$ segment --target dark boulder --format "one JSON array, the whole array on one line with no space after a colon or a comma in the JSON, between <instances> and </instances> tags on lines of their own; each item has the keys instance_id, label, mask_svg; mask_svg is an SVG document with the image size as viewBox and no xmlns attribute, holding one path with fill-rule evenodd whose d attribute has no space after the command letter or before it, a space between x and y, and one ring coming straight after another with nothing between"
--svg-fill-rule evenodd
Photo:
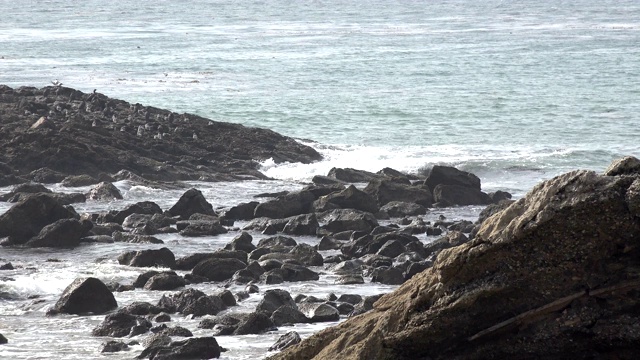
<instances>
[{"instance_id":1,"label":"dark boulder","mask_svg":"<svg viewBox=\"0 0 640 360\"><path fill-rule=\"evenodd\" d=\"M168 210L168 213L172 216L178 216L182 219L186 220L192 215L198 213L208 215L215 215L213 207L205 198L201 191L194 188L188 190L183 194L175 205Z\"/></svg>"},{"instance_id":2,"label":"dark boulder","mask_svg":"<svg viewBox=\"0 0 640 360\"><path fill-rule=\"evenodd\" d=\"M62 219L66 219L77 218L78 216L72 208L67 208L50 196L45 194L36 194L16 204L0 216L0 239L8 236L8 245L23 244L31 238L39 233L43 227L56 221Z\"/></svg>"},{"instance_id":3,"label":"dark boulder","mask_svg":"<svg viewBox=\"0 0 640 360\"><path fill-rule=\"evenodd\" d=\"M119 309L118 312L127 314L132 315L140 316L155 315L160 313L166 309L162 308L154 305L148 302L139 302L137 301Z\"/></svg>"},{"instance_id":4,"label":"dark boulder","mask_svg":"<svg viewBox=\"0 0 640 360\"><path fill-rule=\"evenodd\" d=\"M481 181L477 176L471 173L457 169L453 167L446 166L434 165L424 183L427 187L433 191L438 185L452 185L481 190Z\"/></svg>"},{"instance_id":5,"label":"dark boulder","mask_svg":"<svg viewBox=\"0 0 640 360\"><path fill-rule=\"evenodd\" d=\"M319 227L319 225L315 214L311 213L312 214L306 214L295 216L291 218L288 218L288 221L284 227L282 231L287 234L296 235L315 235Z\"/></svg>"},{"instance_id":6,"label":"dark boulder","mask_svg":"<svg viewBox=\"0 0 640 360\"><path fill-rule=\"evenodd\" d=\"M425 255L428 256L433 254L437 255L441 250L450 248L456 246L460 245L468 241L468 238L461 232L457 231L453 231L448 233L444 236L430 243L424 245Z\"/></svg>"},{"instance_id":7,"label":"dark boulder","mask_svg":"<svg viewBox=\"0 0 640 360\"><path fill-rule=\"evenodd\" d=\"M74 247L79 245L83 237L87 235L93 225L89 220L80 221L76 219L60 219L42 228L38 235L31 239L26 244L27 247L45 247L68 248Z\"/></svg>"},{"instance_id":8,"label":"dark boulder","mask_svg":"<svg viewBox=\"0 0 640 360\"><path fill-rule=\"evenodd\" d=\"M209 315L215 315L221 311L226 309L226 306L220 297L215 295L207 295L201 291L190 288L179 292L170 296L163 296L159 301L158 306L167 309L168 312L172 312L176 311L186 315L200 316Z\"/></svg>"},{"instance_id":9,"label":"dark boulder","mask_svg":"<svg viewBox=\"0 0 640 360\"><path fill-rule=\"evenodd\" d=\"M88 278L79 278L75 280L64 290L61 296L54 306L51 312L54 313L79 314L91 313L98 314L106 312L117 308L117 303L112 293L104 283L98 279L90 277Z\"/></svg>"},{"instance_id":10,"label":"dark boulder","mask_svg":"<svg viewBox=\"0 0 640 360\"><path fill-rule=\"evenodd\" d=\"M315 211L320 212L335 209L345 209L349 208L371 213L375 213L380 209L376 200L370 195L358 189L355 186L351 185L340 192L335 192L320 198L314 202L314 207Z\"/></svg>"},{"instance_id":11,"label":"dark boulder","mask_svg":"<svg viewBox=\"0 0 640 360\"><path fill-rule=\"evenodd\" d=\"M235 250L242 251L248 253L256 249L256 246L252 243L253 237L248 233L244 231L240 234L233 238L231 242L224 246L226 250Z\"/></svg>"},{"instance_id":12,"label":"dark boulder","mask_svg":"<svg viewBox=\"0 0 640 360\"><path fill-rule=\"evenodd\" d=\"M185 279L177 274L169 272L165 272L154 275L145 283L144 288L146 290L173 290L186 285Z\"/></svg>"},{"instance_id":13,"label":"dark boulder","mask_svg":"<svg viewBox=\"0 0 640 360\"><path fill-rule=\"evenodd\" d=\"M147 215L161 214L162 210L156 203L149 201L143 201L128 206L122 210L118 211L112 211L108 213L105 217L103 222L113 222L119 224L123 224L125 218L132 214L149 214Z\"/></svg>"},{"instance_id":14,"label":"dark boulder","mask_svg":"<svg viewBox=\"0 0 640 360\"><path fill-rule=\"evenodd\" d=\"M276 326L281 326L287 324L305 323L309 322L309 320L304 313L299 310L297 306L283 305L274 311L271 315L271 319Z\"/></svg>"},{"instance_id":15,"label":"dark boulder","mask_svg":"<svg viewBox=\"0 0 640 360\"><path fill-rule=\"evenodd\" d=\"M280 289L273 289L271 290L267 290L263 298L257 306L256 308L256 312L263 312L270 315L282 306L289 306L297 309L297 306L295 302L288 291Z\"/></svg>"},{"instance_id":16,"label":"dark boulder","mask_svg":"<svg viewBox=\"0 0 640 360\"><path fill-rule=\"evenodd\" d=\"M65 177L60 184L65 187L80 187L92 185L96 184L100 182L93 177L89 175L73 175Z\"/></svg>"},{"instance_id":17,"label":"dark boulder","mask_svg":"<svg viewBox=\"0 0 640 360\"><path fill-rule=\"evenodd\" d=\"M172 341L169 345L158 347L149 353L149 359L156 360L192 359L205 359L218 358L220 357L221 349L214 337L198 337L196 338L191 338L180 341Z\"/></svg>"},{"instance_id":18,"label":"dark boulder","mask_svg":"<svg viewBox=\"0 0 640 360\"><path fill-rule=\"evenodd\" d=\"M277 197L277 198L257 205L254 212L254 217L265 217L275 219L280 219L289 217L308 213L313 201L315 201L315 196L309 191L298 191Z\"/></svg>"},{"instance_id":19,"label":"dark boulder","mask_svg":"<svg viewBox=\"0 0 640 360\"><path fill-rule=\"evenodd\" d=\"M118 258L118 262L122 265L127 265L137 267L164 267L173 268L175 265L175 256L167 247L159 249L152 249L136 251L131 251L121 254Z\"/></svg>"},{"instance_id":20,"label":"dark boulder","mask_svg":"<svg viewBox=\"0 0 640 360\"><path fill-rule=\"evenodd\" d=\"M381 177L381 175L366 171L349 168L337 168L333 167L327 175L327 177L336 179L344 182L351 183L365 183L377 178Z\"/></svg>"},{"instance_id":21,"label":"dark boulder","mask_svg":"<svg viewBox=\"0 0 640 360\"><path fill-rule=\"evenodd\" d=\"M313 246L306 244L301 243L293 247L289 253L297 260L300 264L308 266L323 266L323 257Z\"/></svg>"},{"instance_id":22,"label":"dark boulder","mask_svg":"<svg viewBox=\"0 0 640 360\"><path fill-rule=\"evenodd\" d=\"M392 179L385 178L381 179L376 179L370 182L363 191L375 198L380 206L383 206L392 201L407 202L416 203L428 208L432 206L433 200L431 192L423 187L419 186L414 186L398 180L399 179Z\"/></svg>"},{"instance_id":23,"label":"dark boulder","mask_svg":"<svg viewBox=\"0 0 640 360\"><path fill-rule=\"evenodd\" d=\"M228 232L226 228L220 224L219 220L197 220L193 221L191 220L187 222L187 226L180 230L180 234L187 237L208 236L214 236Z\"/></svg>"},{"instance_id":24,"label":"dark boulder","mask_svg":"<svg viewBox=\"0 0 640 360\"><path fill-rule=\"evenodd\" d=\"M292 247L297 245L297 242L293 238L286 236L282 236L278 235L280 236L275 236L261 239L258 243L257 248L268 248L280 246L285 247Z\"/></svg>"},{"instance_id":25,"label":"dark boulder","mask_svg":"<svg viewBox=\"0 0 640 360\"><path fill-rule=\"evenodd\" d=\"M264 333L268 331L276 330L276 327L270 317L264 313L260 312L255 312L250 314L238 324L238 326L233 333L233 335L237 335L258 334Z\"/></svg>"},{"instance_id":26,"label":"dark boulder","mask_svg":"<svg viewBox=\"0 0 640 360\"><path fill-rule=\"evenodd\" d=\"M386 204L379 209L385 212L391 217L395 218L399 218L407 216L412 216L423 215L427 213L427 209L423 206L416 203L410 202L391 201Z\"/></svg>"},{"instance_id":27,"label":"dark boulder","mask_svg":"<svg viewBox=\"0 0 640 360\"><path fill-rule=\"evenodd\" d=\"M243 269L247 266L245 263L235 258L209 258L202 261L195 266L192 271L192 274L205 277L212 281L222 281L230 279L236 271Z\"/></svg>"},{"instance_id":28,"label":"dark boulder","mask_svg":"<svg viewBox=\"0 0 640 360\"><path fill-rule=\"evenodd\" d=\"M372 274L372 282L376 282L389 285L398 285L402 284L405 280L403 272L399 269L394 267L387 267L386 266L375 268Z\"/></svg>"},{"instance_id":29,"label":"dark boulder","mask_svg":"<svg viewBox=\"0 0 640 360\"><path fill-rule=\"evenodd\" d=\"M248 260L246 252L238 250L227 250L219 249L214 252L208 253L197 253L185 256L181 258L177 259L175 264L174 269L181 270L192 270L197 264L206 259L212 258L223 259L237 259L241 261L246 264Z\"/></svg>"},{"instance_id":30,"label":"dark boulder","mask_svg":"<svg viewBox=\"0 0 640 360\"><path fill-rule=\"evenodd\" d=\"M260 202L254 201L247 203L242 203L232 207L224 213L224 218L228 219L237 220L249 220L254 218L255 208Z\"/></svg>"},{"instance_id":31,"label":"dark boulder","mask_svg":"<svg viewBox=\"0 0 640 360\"><path fill-rule=\"evenodd\" d=\"M130 314L120 312L116 312L106 316L102 323L101 323L92 330L92 335L95 336L123 337L129 335L132 328L138 324L138 317Z\"/></svg>"},{"instance_id":32,"label":"dark boulder","mask_svg":"<svg viewBox=\"0 0 640 360\"><path fill-rule=\"evenodd\" d=\"M282 270L283 280L292 282L309 281L319 280L319 274L311 270L304 266L288 263L284 263L281 268Z\"/></svg>"},{"instance_id":33,"label":"dark boulder","mask_svg":"<svg viewBox=\"0 0 640 360\"><path fill-rule=\"evenodd\" d=\"M349 230L369 232L374 228L379 225L375 217L370 213L360 211L352 209L341 209L337 210L333 210L322 214L321 220L327 223L320 228L323 230L330 233L337 233Z\"/></svg>"},{"instance_id":34,"label":"dark boulder","mask_svg":"<svg viewBox=\"0 0 640 360\"><path fill-rule=\"evenodd\" d=\"M11 191L5 194L0 195L0 201L9 202L19 202L17 195L22 194L28 194L45 193L52 194L52 191L43 185L39 183L24 183L13 187Z\"/></svg>"},{"instance_id":35,"label":"dark boulder","mask_svg":"<svg viewBox=\"0 0 640 360\"><path fill-rule=\"evenodd\" d=\"M130 349L129 348L128 344L124 343L125 342L112 340L110 341L105 342L107 343L102 344L102 348L101 353L107 353L118 352L126 350Z\"/></svg>"},{"instance_id":36,"label":"dark boulder","mask_svg":"<svg viewBox=\"0 0 640 360\"><path fill-rule=\"evenodd\" d=\"M438 184L433 191L434 202L439 207L457 206L476 205L489 205L492 201L489 195L477 189L469 187L465 187L458 185L450 185Z\"/></svg>"}]
</instances>

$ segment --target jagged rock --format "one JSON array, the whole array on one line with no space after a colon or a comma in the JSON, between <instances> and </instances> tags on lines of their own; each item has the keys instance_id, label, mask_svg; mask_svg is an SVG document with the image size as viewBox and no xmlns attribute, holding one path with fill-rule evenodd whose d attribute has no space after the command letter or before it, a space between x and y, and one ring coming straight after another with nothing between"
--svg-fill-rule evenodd
<instances>
[{"instance_id":1,"label":"jagged rock","mask_svg":"<svg viewBox=\"0 0 640 360\"><path fill-rule=\"evenodd\" d=\"M336 284L344 285L363 284L365 283L364 279L361 275L349 274L347 275L343 275L337 278L334 282Z\"/></svg>"},{"instance_id":2,"label":"jagged rock","mask_svg":"<svg viewBox=\"0 0 640 360\"><path fill-rule=\"evenodd\" d=\"M390 202L394 201L415 203L427 208L432 206L433 200L432 194L429 190L419 186L414 186L405 182L400 181L397 179L382 178L373 180L367 185L363 191L375 198L380 206L384 206Z\"/></svg>"},{"instance_id":3,"label":"jagged rock","mask_svg":"<svg viewBox=\"0 0 640 360\"><path fill-rule=\"evenodd\" d=\"M122 265L126 265L138 267L151 267L155 266L173 268L175 265L175 255L167 248L163 248L159 249L153 249L125 252L118 257L118 262Z\"/></svg>"},{"instance_id":4,"label":"jagged rock","mask_svg":"<svg viewBox=\"0 0 640 360\"><path fill-rule=\"evenodd\" d=\"M272 351L278 351L283 350L289 347L301 342L301 339L298 333L294 331L291 331L286 333L279 337L277 341L267 350Z\"/></svg>"},{"instance_id":5,"label":"jagged rock","mask_svg":"<svg viewBox=\"0 0 640 360\"><path fill-rule=\"evenodd\" d=\"M629 190L637 176L602 176L590 171L574 171L538 184L523 198L485 220L473 240L442 251L430 268L414 276L395 291L378 299L374 310L346 321L274 356L273 359L329 358L379 359L428 358L435 359L528 358L581 358L604 357L633 358L640 336L636 326L639 319L637 295L640 282L635 270L640 250L636 240L640 237L640 221L629 209Z\"/></svg>"},{"instance_id":6,"label":"jagged rock","mask_svg":"<svg viewBox=\"0 0 640 360\"><path fill-rule=\"evenodd\" d=\"M92 336L99 336L122 337L129 335L133 327L137 325L137 316L119 312L115 312L106 316L102 323L92 330Z\"/></svg>"},{"instance_id":7,"label":"jagged rock","mask_svg":"<svg viewBox=\"0 0 640 360\"><path fill-rule=\"evenodd\" d=\"M0 238L7 237L7 245L23 244L32 237L37 235L45 226L61 219L66 219L77 218L78 216L72 208L68 208L62 205L53 198L45 194L36 194L16 204L0 216Z\"/></svg>"},{"instance_id":8,"label":"jagged rock","mask_svg":"<svg viewBox=\"0 0 640 360\"><path fill-rule=\"evenodd\" d=\"M211 281L222 281L230 279L237 270L244 269L247 265L243 262L235 258L209 258L199 262L193 269L191 274L201 276L208 278Z\"/></svg>"},{"instance_id":9,"label":"jagged rock","mask_svg":"<svg viewBox=\"0 0 640 360\"><path fill-rule=\"evenodd\" d=\"M25 246L32 247L51 247L66 248L78 246L83 237L88 233L93 225L91 222L86 220L80 221L76 219L61 219L42 228L42 229L38 235L27 242Z\"/></svg>"},{"instance_id":10,"label":"jagged rock","mask_svg":"<svg viewBox=\"0 0 640 360\"><path fill-rule=\"evenodd\" d=\"M341 185L347 183L344 181L340 180L327 176L319 175L315 175L311 180L314 184L319 185Z\"/></svg>"},{"instance_id":11,"label":"jagged rock","mask_svg":"<svg viewBox=\"0 0 640 360\"><path fill-rule=\"evenodd\" d=\"M254 212L254 218L265 217L275 219L280 219L307 213L316 197L309 191L298 191L277 197L277 198L257 205Z\"/></svg>"},{"instance_id":12,"label":"jagged rock","mask_svg":"<svg viewBox=\"0 0 640 360\"><path fill-rule=\"evenodd\" d=\"M341 294L335 301L349 303L353 305L355 305L359 303L363 300L362 296L357 294Z\"/></svg>"},{"instance_id":13,"label":"jagged rock","mask_svg":"<svg viewBox=\"0 0 640 360\"><path fill-rule=\"evenodd\" d=\"M15 269L13 265L9 262L2 265L0 265L0 270L13 270Z\"/></svg>"},{"instance_id":14,"label":"jagged rock","mask_svg":"<svg viewBox=\"0 0 640 360\"><path fill-rule=\"evenodd\" d=\"M323 266L323 257L313 246L306 244L301 243L293 247L289 253L299 262L303 265L310 266Z\"/></svg>"},{"instance_id":15,"label":"jagged rock","mask_svg":"<svg viewBox=\"0 0 640 360\"><path fill-rule=\"evenodd\" d=\"M209 215L216 215L211 204L210 204L199 190L193 188L188 190L183 194L175 205L168 210L168 213L172 216L178 216L182 219L186 220L192 215L198 213Z\"/></svg>"},{"instance_id":16,"label":"jagged rock","mask_svg":"<svg viewBox=\"0 0 640 360\"><path fill-rule=\"evenodd\" d=\"M318 249L319 251L332 250L340 249L342 245L340 242L333 238L328 236L323 236L319 242L318 245Z\"/></svg>"},{"instance_id":17,"label":"jagged rock","mask_svg":"<svg viewBox=\"0 0 640 360\"><path fill-rule=\"evenodd\" d=\"M106 182L101 182L92 188L87 195L87 199L102 201L109 201L119 199L123 199L122 195L117 187L115 187L112 183Z\"/></svg>"},{"instance_id":18,"label":"jagged rock","mask_svg":"<svg viewBox=\"0 0 640 360\"><path fill-rule=\"evenodd\" d=\"M68 286L65 289L51 311L51 313L82 314L89 313L100 314L117 308L117 303L112 293L104 283L98 279L90 277L88 278L79 278L75 280Z\"/></svg>"},{"instance_id":19,"label":"jagged rock","mask_svg":"<svg viewBox=\"0 0 640 360\"><path fill-rule=\"evenodd\" d=\"M59 172L46 167L43 167L36 170L31 171L27 177L33 182L49 184L58 183L64 179L65 175Z\"/></svg>"}]
</instances>

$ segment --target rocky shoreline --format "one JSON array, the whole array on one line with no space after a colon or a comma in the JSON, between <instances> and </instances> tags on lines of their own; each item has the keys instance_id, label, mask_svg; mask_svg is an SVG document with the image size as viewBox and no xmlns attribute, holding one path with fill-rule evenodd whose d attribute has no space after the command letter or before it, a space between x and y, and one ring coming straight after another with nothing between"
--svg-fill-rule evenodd
<instances>
[{"instance_id":1,"label":"rocky shoreline","mask_svg":"<svg viewBox=\"0 0 640 360\"><path fill-rule=\"evenodd\" d=\"M0 187L31 181L43 183L58 183L70 176L81 175L96 182L118 179L136 176L151 181L174 181L194 180L211 181L267 178L258 171L258 161L271 159L276 162L299 162L308 163L323 158L315 150L270 130L246 127L236 124L217 122L191 114L180 114L152 107L110 98L97 92L87 93L61 86L52 86L39 89L31 87L12 88L0 84L0 149Z\"/></svg>"},{"instance_id":2,"label":"rocky shoreline","mask_svg":"<svg viewBox=\"0 0 640 360\"><path fill-rule=\"evenodd\" d=\"M112 182L117 179L164 188L182 188L181 180L263 179L254 160L311 162L320 158L314 150L272 132L213 122L191 115L182 115L60 87L12 89L0 86L3 148L7 149L1 160L3 185L18 184L0 199L15 204L0 217L0 245L14 249L53 248L71 251L77 247L120 243L137 244L139 249L121 252L115 259L124 268L146 268L132 283L106 283L94 277L80 277L68 286L46 316L105 314L103 321L92 329L91 335L105 340L100 352L120 352L141 345L140 359L216 358L227 350L221 346L226 335L266 334L282 326L348 320L302 341L296 332L287 333L269 350L280 351L273 359L352 359L551 358L636 357L639 337L637 301L640 284L637 267L640 233L640 160L630 157L616 162L602 175L587 171L575 171L541 183L523 198L513 202L507 192L484 193L478 176L451 167L434 166L426 174L404 174L388 167L377 172L335 168L298 191L261 194L258 200L215 209L199 189L187 189L175 204L164 209L152 201L141 201L121 209L79 214L73 204L123 198ZM294 296L286 289L293 284L315 281L326 273L336 277L336 285L384 284L401 287L388 295L364 296L354 293L329 294L323 298L302 294ZM182 240L235 234L222 248L179 256L157 236L176 233ZM429 223L422 218L432 209L470 205L487 206L476 223L443 218ZM113 293L158 292L157 301L136 301L121 307ZM64 187L91 186L89 192L56 193L41 184L61 182ZM207 336L194 336L178 319L199 319L197 330L207 330ZM262 298L253 311L232 311L255 293ZM194 288L202 284L212 284L219 290L207 292ZM15 271L12 263L0 263L0 270ZM299 241L301 237L315 237L314 245ZM430 243L420 240L426 235L439 237ZM244 290L231 292L232 285L242 285ZM147 123L159 133L149 135ZM11 341L0 334L0 343ZM281 286L263 291L262 286Z\"/></svg>"},{"instance_id":3,"label":"rocky shoreline","mask_svg":"<svg viewBox=\"0 0 640 360\"><path fill-rule=\"evenodd\" d=\"M421 216L434 207L495 204L490 209L502 208L510 202L508 192L483 193L478 176L449 167L434 166L427 175L409 175L387 168L375 173L351 169L333 169L327 174L314 177L314 183L298 191L260 195L261 201L241 203L226 209L215 209L197 188L188 189L172 207L163 209L151 200L99 213L76 213L73 204L89 201L107 201L123 198L118 189L107 180L126 173L128 182L164 187L177 186L164 178L142 172L144 178L127 169L112 174L101 172L98 177L105 180L84 193L54 193L40 183L28 182L17 185L0 199L15 204L0 217L0 245L21 248L47 247L71 250L77 246L120 242L140 244L141 250L122 252L116 259L123 266L149 268L130 284L106 283L93 277L75 279L47 312L48 316L63 314L107 314L103 322L92 331L93 336L106 338L102 352L123 351L140 342L122 339L144 336L141 358L218 357L222 350L213 336L257 334L271 331L282 325L334 321L369 311L379 296L364 297L353 292L321 298L300 294L294 298L287 290L288 284L318 280L321 272L337 275L336 285L373 283L399 285L431 266L436 255L444 249L466 242L476 226L473 222L442 219L433 223L423 221ZM238 234L222 249L178 257L167 247L144 248L145 244L161 244L158 234L176 233L185 238L213 237L230 232ZM112 293L138 290L172 292L161 296L156 303L138 301L119 307ZM71 188L95 183L94 173L53 177L55 166L29 174L47 174L46 178ZM202 317L198 329L211 329L210 337L193 337L190 330L178 325L169 327L166 322L183 316ZM233 284L246 284L245 290L234 293L227 290L207 293L191 287L203 283L211 283L223 287ZM252 312L227 311L254 293L260 293L263 299ZM299 335L293 331L272 347L278 351L299 341ZM56 136L53 128L26 130L30 134L42 132L39 136ZM295 241L299 236L316 236L317 244L311 245ZM443 237L426 245L416 237L426 234ZM27 170L10 170L4 179L17 178ZM260 285L282 284L282 288L261 292ZM256 244L251 233L264 235ZM339 253L329 256L321 255L327 249ZM242 229L233 225L238 221L246 222ZM13 271L11 262L1 267ZM173 337L183 337L187 340L174 341ZM311 161L305 156L296 160Z\"/></svg>"}]
</instances>

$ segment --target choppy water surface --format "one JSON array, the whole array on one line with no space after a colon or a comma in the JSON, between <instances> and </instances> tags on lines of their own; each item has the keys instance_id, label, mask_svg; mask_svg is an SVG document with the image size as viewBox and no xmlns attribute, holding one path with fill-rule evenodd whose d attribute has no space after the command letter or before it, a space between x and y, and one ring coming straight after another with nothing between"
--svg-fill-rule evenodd
<instances>
[{"instance_id":1,"label":"choppy water surface","mask_svg":"<svg viewBox=\"0 0 640 360\"><path fill-rule=\"evenodd\" d=\"M216 207L227 207L250 199L256 193L296 189L317 174L326 174L332 166L378 171L387 166L414 173L435 164L449 164L478 174L486 191L502 189L522 197L536 182L578 167L602 172L612 159L625 155L640 155L640 3L634 0L526 1L336 1L297 1L159 0L122 1L0 0L0 84L43 87L56 79L68 86L89 92L95 89L109 96L183 112L195 113L213 119L267 128L308 141L326 157L324 161L308 165L263 163L262 171L280 181L211 184L194 183ZM88 245L72 251L0 249L0 261L12 261L20 269L0 273L0 302L0 332L11 339L10 345L0 347L0 359L96 358L100 340L89 336L90 329L102 318L45 318L44 311L76 276L94 275L107 280L132 281L141 270L117 266L116 256L134 245ZM182 193L135 186L125 182L117 184L126 195L122 202L77 204L79 213L121 208L142 198L155 201L167 210ZM230 359L261 357L276 336L260 337L225 337L220 340ZM390 289L369 285L355 289L333 286L331 275L326 273L316 285L288 284L293 293L359 292L372 294ZM167 245L178 254L215 249L230 239L224 237L199 239L166 238ZM121 306L139 296L155 302L160 293L117 293ZM448 218L474 218L480 209L451 209ZM319 328L309 325L295 328L306 336ZM181 319L189 328L195 331L195 320ZM248 310L257 303L257 297L244 304ZM11 205L0 202L0 213ZM130 358L132 353L110 357Z\"/></svg>"}]
</instances>

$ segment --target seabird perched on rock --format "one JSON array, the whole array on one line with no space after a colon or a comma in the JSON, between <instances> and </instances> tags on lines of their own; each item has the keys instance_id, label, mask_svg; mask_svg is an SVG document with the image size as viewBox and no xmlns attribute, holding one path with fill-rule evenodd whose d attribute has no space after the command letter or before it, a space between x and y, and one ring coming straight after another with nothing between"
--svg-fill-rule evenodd
<instances>
[{"instance_id":1,"label":"seabird perched on rock","mask_svg":"<svg viewBox=\"0 0 640 360\"><path fill-rule=\"evenodd\" d=\"M138 125L137 135L138 137L142 137L144 134L144 128L141 124L139 127Z\"/></svg>"},{"instance_id":2,"label":"seabird perched on rock","mask_svg":"<svg viewBox=\"0 0 640 360\"><path fill-rule=\"evenodd\" d=\"M196 133L194 132L192 136L192 137L194 140L198 140L198 137Z\"/></svg>"},{"instance_id":3,"label":"seabird perched on rock","mask_svg":"<svg viewBox=\"0 0 640 360\"><path fill-rule=\"evenodd\" d=\"M56 79L50 82L54 85L54 86L59 87L63 85L63 84Z\"/></svg>"}]
</instances>

